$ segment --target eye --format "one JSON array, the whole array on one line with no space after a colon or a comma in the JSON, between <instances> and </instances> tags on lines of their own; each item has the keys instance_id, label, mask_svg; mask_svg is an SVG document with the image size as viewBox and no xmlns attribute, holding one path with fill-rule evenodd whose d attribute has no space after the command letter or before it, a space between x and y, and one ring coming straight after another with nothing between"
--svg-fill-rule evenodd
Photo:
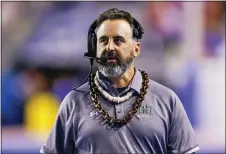
<instances>
[{"instance_id":1,"label":"eye","mask_svg":"<svg viewBox=\"0 0 226 154\"><path fill-rule=\"evenodd\" d=\"M114 41L116 45L120 45L123 41L119 38L116 38Z\"/></svg>"},{"instance_id":2,"label":"eye","mask_svg":"<svg viewBox=\"0 0 226 154\"><path fill-rule=\"evenodd\" d=\"M101 38L100 43L102 43L106 44L107 43L107 39L102 39Z\"/></svg>"}]
</instances>

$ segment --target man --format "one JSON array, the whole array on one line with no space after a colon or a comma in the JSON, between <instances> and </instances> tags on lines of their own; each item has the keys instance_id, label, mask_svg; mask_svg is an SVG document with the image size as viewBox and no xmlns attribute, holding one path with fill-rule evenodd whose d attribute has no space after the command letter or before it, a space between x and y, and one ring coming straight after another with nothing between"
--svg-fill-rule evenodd
<instances>
[{"instance_id":1,"label":"man","mask_svg":"<svg viewBox=\"0 0 226 154\"><path fill-rule=\"evenodd\" d=\"M66 153L144 153L158 154L167 153L193 153L199 149L194 132L183 107L179 99L173 91L149 79L146 73L134 67L134 60L140 53L140 42L137 40L142 37L143 29L129 13L115 9L109 9L101 14L96 23L96 43L95 41L97 58L96 63L98 71L94 75L90 75L88 82L70 92L63 101L59 109L56 121L51 131L46 144L42 145L41 153L57 153L61 154Z\"/></svg>"}]
</instances>

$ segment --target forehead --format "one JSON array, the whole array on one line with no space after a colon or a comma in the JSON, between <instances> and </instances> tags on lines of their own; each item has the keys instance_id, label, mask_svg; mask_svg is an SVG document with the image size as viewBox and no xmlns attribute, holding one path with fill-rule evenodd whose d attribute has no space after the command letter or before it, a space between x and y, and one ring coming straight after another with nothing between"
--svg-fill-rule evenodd
<instances>
[{"instance_id":1,"label":"forehead","mask_svg":"<svg viewBox=\"0 0 226 154\"><path fill-rule=\"evenodd\" d=\"M107 20L103 22L97 30L97 36L98 38L102 36L106 36L110 37L112 36L116 36L131 37L132 35L132 29L130 25L127 21L120 19L118 20Z\"/></svg>"}]
</instances>

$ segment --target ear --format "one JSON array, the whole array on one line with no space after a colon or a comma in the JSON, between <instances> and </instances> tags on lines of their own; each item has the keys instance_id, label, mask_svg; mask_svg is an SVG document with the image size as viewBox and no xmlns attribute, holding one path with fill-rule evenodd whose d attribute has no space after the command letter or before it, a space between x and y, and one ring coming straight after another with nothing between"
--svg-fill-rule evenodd
<instances>
[{"instance_id":1,"label":"ear","mask_svg":"<svg viewBox=\"0 0 226 154\"><path fill-rule=\"evenodd\" d=\"M133 56L136 57L140 54L140 42L135 42L135 43L134 49Z\"/></svg>"}]
</instances>

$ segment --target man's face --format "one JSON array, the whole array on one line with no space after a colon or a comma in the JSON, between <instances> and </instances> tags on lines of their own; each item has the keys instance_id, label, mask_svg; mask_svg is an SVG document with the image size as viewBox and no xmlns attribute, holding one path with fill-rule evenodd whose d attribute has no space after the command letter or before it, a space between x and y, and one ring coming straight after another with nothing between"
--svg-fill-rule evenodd
<instances>
[{"instance_id":1,"label":"man's face","mask_svg":"<svg viewBox=\"0 0 226 154\"><path fill-rule=\"evenodd\" d=\"M132 29L130 25L124 20L119 20L108 20L104 21L98 29L97 32L97 58L104 57L107 59L107 63L98 63L97 61L97 67L98 69L104 76L109 77L116 77L121 75L124 74L131 65L133 62L134 57L135 57L139 54L140 50L140 43L135 41L132 37Z\"/></svg>"}]
</instances>

